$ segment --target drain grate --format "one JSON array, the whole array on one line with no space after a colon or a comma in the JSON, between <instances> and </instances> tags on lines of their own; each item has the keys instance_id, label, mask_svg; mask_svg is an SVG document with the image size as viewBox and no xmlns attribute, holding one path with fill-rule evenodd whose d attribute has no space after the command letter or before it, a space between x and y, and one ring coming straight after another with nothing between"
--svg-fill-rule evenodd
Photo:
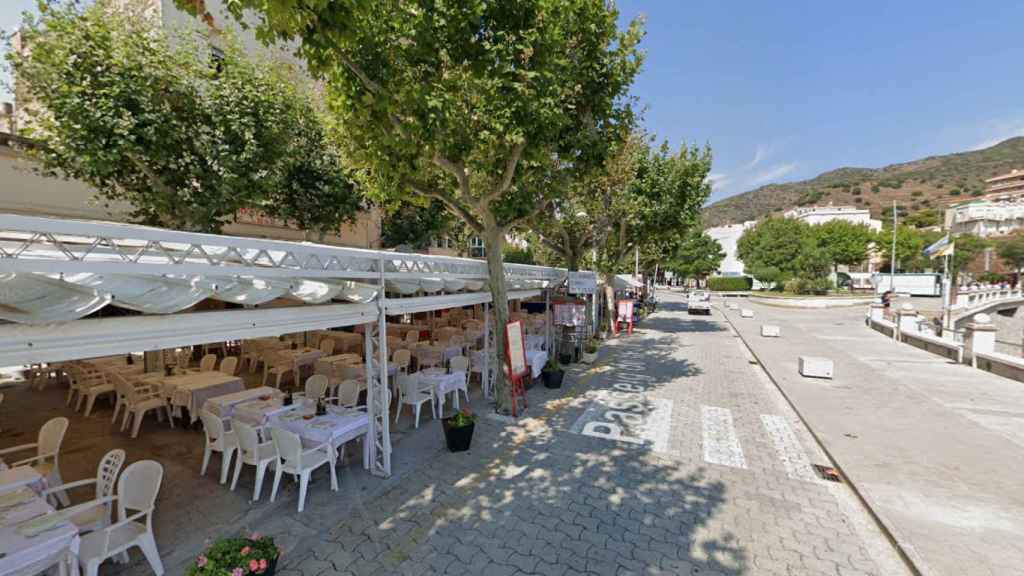
<instances>
[{"instance_id":1,"label":"drain grate","mask_svg":"<svg viewBox=\"0 0 1024 576\"><path fill-rule=\"evenodd\" d=\"M842 477L838 470L832 467L818 464L814 464L813 467L816 473L821 479L833 482L842 482Z\"/></svg>"}]
</instances>

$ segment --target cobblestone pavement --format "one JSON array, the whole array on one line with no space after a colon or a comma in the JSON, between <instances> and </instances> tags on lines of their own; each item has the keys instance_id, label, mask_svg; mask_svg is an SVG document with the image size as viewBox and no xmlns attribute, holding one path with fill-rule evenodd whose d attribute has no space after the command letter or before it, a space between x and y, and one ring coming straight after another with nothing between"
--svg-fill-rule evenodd
<instances>
[{"instance_id":1,"label":"cobblestone pavement","mask_svg":"<svg viewBox=\"0 0 1024 576\"><path fill-rule=\"evenodd\" d=\"M94 473L96 460L112 445L129 447L129 460L156 456L168 472L157 508L157 540L169 574L180 574L211 537L250 529L274 535L286 551L277 572L283 576L329 576L337 574L536 574L899 575L907 572L845 485L819 480L810 464L828 464L810 436L720 317L688 317L680 304L670 302L630 336L607 344L596 365L574 367L561 390L531 389L528 415L517 422L483 416L477 423L471 452L452 454L444 450L439 423L430 420L414 431L404 417L394 433L393 477L372 478L360 469L358 450L352 450L340 474L340 492L330 492L326 473L314 473L305 513L295 513L296 489L288 482L276 502L248 502L253 473L247 468L235 493L216 483L215 475L197 476L202 434L148 423L139 439L131 441L109 430L109 411L85 420L75 416L62 466L69 481ZM44 399L54 405L21 428L36 429L39 419L66 412L55 388L46 396L9 394L7 416L25 419L28 412L10 406ZM137 553L129 566L104 566L103 573L151 574ZM476 395L473 404L482 415L487 405Z\"/></svg>"},{"instance_id":2,"label":"cobblestone pavement","mask_svg":"<svg viewBox=\"0 0 1024 576\"><path fill-rule=\"evenodd\" d=\"M809 464L826 462L775 390L755 372L738 340L715 319L692 319L675 307L651 317L637 333L605 348L597 366L574 374L569 388L557 394L534 388L529 416L515 425L482 417L471 453L440 454L407 473L384 492L331 519L333 526L290 555L283 576L347 574L680 574L837 575L906 573L892 550L844 486L818 480ZM608 439L616 433L628 440Z\"/></svg>"}]
</instances>

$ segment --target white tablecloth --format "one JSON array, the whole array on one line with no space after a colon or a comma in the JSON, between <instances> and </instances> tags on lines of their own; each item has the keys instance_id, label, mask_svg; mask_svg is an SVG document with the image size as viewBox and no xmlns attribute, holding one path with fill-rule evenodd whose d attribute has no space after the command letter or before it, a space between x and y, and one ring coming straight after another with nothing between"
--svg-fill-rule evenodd
<instances>
[{"instance_id":1,"label":"white tablecloth","mask_svg":"<svg viewBox=\"0 0 1024 576\"><path fill-rule=\"evenodd\" d=\"M324 356L324 354L321 350L314 348L299 348L294 350L288 349L277 351L281 357L289 357L293 363L294 368L297 372L303 366L315 364L316 360Z\"/></svg>"},{"instance_id":2,"label":"white tablecloth","mask_svg":"<svg viewBox=\"0 0 1024 576\"><path fill-rule=\"evenodd\" d=\"M79 546L79 538L77 528L70 521L65 521L54 528L30 538L18 533L18 524L43 514L52 513L54 509L40 497L24 487L26 503L0 511L0 576L16 573L24 567L53 555L62 553L71 554L77 557ZM72 572L77 575L77 561Z\"/></svg>"},{"instance_id":3,"label":"white tablecloth","mask_svg":"<svg viewBox=\"0 0 1024 576\"><path fill-rule=\"evenodd\" d=\"M437 404L436 414L443 415L443 411L445 402L445 398L448 393L458 390L466 381L466 376L465 372L461 372L447 373L443 370L438 368L433 368L419 372L420 383L432 386L434 390L435 397ZM457 392L454 401L455 408L459 409L459 398Z\"/></svg>"},{"instance_id":4,"label":"white tablecloth","mask_svg":"<svg viewBox=\"0 0 1024 576\"><path fill-rule=\"evenodd\" d=\"M198 408L204 405L209 398L242 391L246 388L240 378L215 371L207 372L190 372L186 374L170 376L157 374L143 378L143 381L159 385L163 396L169 399L171 405L175 407L183 407L189 410L192 424L198 420Z\"/></svg>"},{"instance_id":5,"label":"white tablecloth","mask_svg":"<svg viewBox=\"0 0 1024 576\"><path fill-rule=\"evenodd\" d=\"M302 439L303 445L310 448L327 443L336 448L363 435L363 458L364 468L369 467L369 448L371 440L369 436L369 419L366 412L333 406L329 406L327 415L317 416L307 420L302 416L315 413L315 406L303 404L299 406L291 406L289 410L273 412L268 418L268 426L279 427L297 434Z\"/></svg>"},{"instance_id":6,"label":"white tablecloth","mask_svg":"<svg viewBox=\"0 0 1024 576\"><path fill-rule=\"evenodd\" d=\"M282 398L284 393L274 388L263 386L255 388L214 397L208 398L202 407L212 414L218 416L223 419L231 418L237 405L256 400L263 396L268 396L272 398Z\"/></svg>"},{"instance_id":7,"label":"white tablecloth","mask_svg":"<svg viewBox=\"0 0 1024 576\"><path fill-rule=\"evenodd\" d=\"M548 353L542 350L527 350L526 352L527 362L531 369L532 378L537 378L541 373L548 359Z\"/></svg>"},{"instance_id":8,"label":"white tablecloth","mask_svg":"<svg viewBox=\"0 0 1024 576\"><path fill-rule=\"evenodd\" d=\"M526 346L528 350L541 350L545 348L546 340L545 336L541 335L531 335L526 336Z\"/></svg>"}]
</instances>

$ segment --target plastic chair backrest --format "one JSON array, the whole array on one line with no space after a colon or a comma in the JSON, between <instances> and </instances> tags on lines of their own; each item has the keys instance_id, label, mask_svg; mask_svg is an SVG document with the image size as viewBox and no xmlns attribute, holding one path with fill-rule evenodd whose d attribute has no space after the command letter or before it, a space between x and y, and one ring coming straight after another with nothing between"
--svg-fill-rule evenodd
<instances>
[{"instance_id":1,"label":"plastic chair backrest","mask_svg":"<svg viewBox=\"0 0 1024 576\"><path fill-rule=\"evenodd\" d=\"M329 383L327 376L322 374L314 374L306 380L304 388L306 398L317 400L324 397Z\"/></svg>"},{"instance_id":2,"label":"plastic chair backrest","mask_svg":"<svg viewBox=\"0 0 1024 576\"><path fill-rule=\"evenodd\" d=\"M228 356L223 359L220 366L219 371L225 374L230 375L234 375L237 367L238 362L238 358L234 356Z\"/></svg>"},{"instance_id":3,"label":"plastic chair backrest","mask_svg":"<svg viewBox=\"0 0 1024 576\"><path fill-rule=\"evenodd\" d=\"M302 447L300 438L294 433L290 431L272 426L270 430L272 438L280 459L285 466L290 469L298 470L301 460Z\"/></svg>"},{"instance_id":4,"label":"plastic chair backrest","mask_svg":"<svg viewBox=\"0 0 1024 576\"><path fill-rule=\"evenodd\" d=\"M342 380L357 379L365 375L365 367L362 365L355 365L347 364L340 367L340 375Z\"/></svg>"},{"instance_id":5,"label":"plastic chair backrest","mask_svg":"<svg viewBox=\"0 0 1024 576\"><path fill-rule=\"evenodd\" d=\"M406 349L395 350L392 360L397 368L408 368L411 361L411 352Z\"/></svg>"},{"instance_id":6,"label":"plastic chair backrest","mask_svg":"<svg viewBox=\"0 0 1024 576\"><path fill-rule=\"evenodd\" d=\"M335 347L335 340L331 338L325 338L320 341L319 348L325 355L333 355Z\"/></svg>"},{"instance_id":7,"label":"plastic chair backrest","mask_svg":"<svg viewBox=\"0 0 1024 576\"><path fill-rule=\"evenodd\" d=\"M206 437L207 443L213 443L222 439L225 433L222 419L205 410L200 410L200 418L203 423L204 431Z\"/></svg>"},{"instance_id":8,"label":"plastic chair backrest","mask_svg":"<svg viewBox=\"0 0 1024 576\"><path fill-rule=\"evenodd\" d=\"M419 337L420 335L418 330L410 330L406 332L404 339L408 343L415 343L419 341Z\"/></svg>"},{"instance_id":9,"label":"plastic chair backrest","mask_svg":"<svg viewBox=\"0 0 1024 576\"><path fill-rule=\"evenodd\" d=\"M339 386L338 394L340 403L345 406L353 406L358 402L359 394L361 387L361 382L357 380L344 380Z\"/></svg>"},{"instance_id":10,"label":"plastic chair backrest","mask_svg":"<svg viewBox=\"0 0 1024 576\"><path fill-rule=\"evenodd\" d=\"M100 499L113 495L116 484L117 477L126 459L126 452L122 449L113 449L106 454L100 461L97 472L96 495L96 499Z\"/></svg>"},{"instance_id":11,"label":"plastic chair backrest","mask_svg":"<svg viewBox=\"0 0 1024 576\"><path fill-rule=\"evenodd\" d=\"M257 456L260 439L257 430L248 424L236 419L232 419L232 428L238 437L239 447L243 456L247 456L253 459Z\"/></svg>"},{"instance_id":12,"label":"plastic chair backrest","mask_svg":"<svg viewBox=\"0 0 1024 576\"><path fill-rule=\"evenodd\" d=\"M152 509L157 498L162 483L163 467L159 462L152 460L141 460L133 463L127 467L121 475L117 485L119 519L124 519L129 515L127 511L131 510L140 511Z\"/></svg>"},{"instance_id":13,"label":"plastic chair backrest","mask_svg":"<svg viewBox=\"0 0 1024 576\"><path fill-rule=\"evenodd\" d=\"M192 352L190 348L183 348L176 353L176 362L178 366L183 367L187 367L190 363Z\"/></svg>"},{"instance_id":14,"label":"plastic chair backrest","mask_svg":"<svg viewBox=\"0 0 1024 576\"><path fill-rule=\"evenodd\" d=\"M200 362L199 369L202 372L206 372L213 371L216 365L217 357L215 354L207 354L203 356Z\"/></svg>"},{"instance_id":15,"label":"plastic chair backrest","mask_svg":"<svg viewBox=\"0 0 1024 576\"><path fill-rule=\"evenodd\" d=\"M448 341L449 346L462 346L466 343L463 335L459 334L453 334Z\"/></svg>"},{"instance_id":16,"label":"plastic chair backrest","mask_svg":"<svg viewBox=\"0 0 1024 576\"><path fill-rule=\"evenodd\" d=\"M57 417L48 421L41 427L38 437L38 454L47 454L59 452L63 439L69 425L69 420L65 417Z\"/></svg>"},{"instance_id":17,"label":"plastic chair backrest","mask_svg":"<svg viewBox=\"0 0 1024 576\"><path fill-rule=\"evenodd\" d=\"M419 378L419 373L414 373L412 374L398 374L398 383L404 398L412 398L418 396Z\"/></svg>"},{"instance_id":18,"label":"plastic chair backrest","mask_svg":"<svg viewBox=\"0 0 1024 576\"><path fill-rule=\"evenodd\" d=\"M469 358L462 356L458 356L451 359L449 366L452 373L459 372L467 372L469 369Z\"/></svg>"}]
</instances>

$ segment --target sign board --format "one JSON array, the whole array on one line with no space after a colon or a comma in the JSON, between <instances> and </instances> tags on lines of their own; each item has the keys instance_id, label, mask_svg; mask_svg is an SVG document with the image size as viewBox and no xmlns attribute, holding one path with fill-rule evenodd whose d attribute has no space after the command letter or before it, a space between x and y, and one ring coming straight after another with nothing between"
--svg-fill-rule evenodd
<instances>
[{"instance_id":1,"label":"sign board","mask_svg":"<svg viewBox=\"0 0 1024 576\"><path fill-rule=\"evenodd\" d=\"M633 320L633 312L634 300L623 299L618 301L618 312L617 316L619 321L632 324Z\"/></svg>"},{"instance_id":2,"label":"sign board","mask_svg":"<svg viewBox=\"0 0 1024 576\"><path fill-rule=\"evenodd\" d=\"M582 326L586 324L586 310L584 305L578 304L555 304L553 308L554 324L564 326Z\"/></svg>"},{"instance_id":3,"label":"sign board","mask_svg":"<svg viewBox=\"0 0 1024 576\"><path fill-rule=\"evenodd\" d=\"M596 292L597 288L597 281L596 274L592 272L568 272L568 292L571 294L592 294Z\"/></svg>"},{"instance_id":4,"label":"sign board","mask_svg":"<svg viewBox=\"0 0 1024 576\"><path fill-rule=\"evenodd\" d=\"M513 321L506 324L507 359L511 377L518 378L526 374L529 370L526 360L524 331L521 321Z\"/></svg>"}]
</instances>

